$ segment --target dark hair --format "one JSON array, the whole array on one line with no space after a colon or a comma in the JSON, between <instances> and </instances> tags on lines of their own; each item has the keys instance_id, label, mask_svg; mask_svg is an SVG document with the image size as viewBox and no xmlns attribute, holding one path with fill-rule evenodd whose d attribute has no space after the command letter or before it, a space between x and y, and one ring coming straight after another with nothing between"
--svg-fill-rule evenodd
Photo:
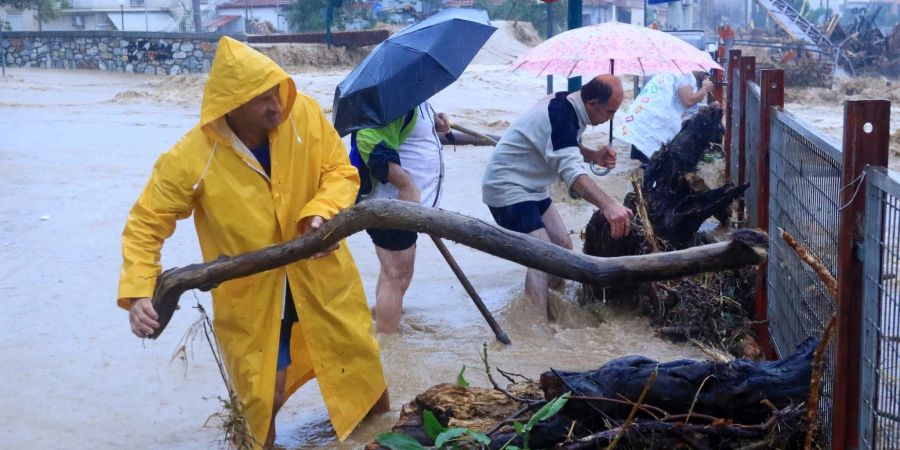
<instances>
[{"instance_id":1,"label":"dark hair","mask_svg":"<svg viewBox=\"0 0 900 450\"><path fill-rule=\"evenodd\" d=\"M598 100L601 104L605 104L611 96L613 91L612 87L598 78L593 78L591 81L581 87L580 91L583 103L593 100Z\"/></svg>"}]
</instances>

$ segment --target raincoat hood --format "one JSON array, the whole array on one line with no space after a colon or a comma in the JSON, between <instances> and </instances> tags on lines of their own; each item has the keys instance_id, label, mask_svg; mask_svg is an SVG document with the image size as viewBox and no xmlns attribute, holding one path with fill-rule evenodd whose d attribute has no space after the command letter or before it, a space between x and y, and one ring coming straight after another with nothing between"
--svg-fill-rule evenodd
<instances>
[{"instance_id":1,"label":"raincoat hood","mask_svg":"<svg viewBox=\"0 0 900 450\"><path fill-rule=\"evenodd\" d=\"M283 111L291 111L297 95L295 83L285 71L263 54L241 42L229 37L225 36L219 40L215 55L204 91L201 108L200 124L207 136L220 141L225 138L210 125L227 113L246 103L277 85L281 85L279 89ZM282 122L286 119L287 115L282 115Z\"/></svg>"}]
</instances>

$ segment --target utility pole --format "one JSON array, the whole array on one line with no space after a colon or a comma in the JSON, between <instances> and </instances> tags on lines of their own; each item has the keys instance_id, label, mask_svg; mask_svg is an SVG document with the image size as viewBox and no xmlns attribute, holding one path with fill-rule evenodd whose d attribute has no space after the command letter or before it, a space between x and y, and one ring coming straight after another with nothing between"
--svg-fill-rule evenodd
<instances>
[{"instance_id":1,"label":"utility pole","mask_svg":"<svg viewBox=\"0 0 900 450\"><path fill-rule=\"evenodd\" d=\"M120 10L120 31L124 31L124 0L119 0Z\"/></svg>"},{"instance_id":2,"label":"utility pole","mask_svg":"<svg viewBox=\"0 0 900 450\"><path fill-rule=\"evenodd\" d=\"M553 11L552 2L546 2L547 20L547 35L546 39L550 39L553 35ZM553 75L547 75L547 93L548 95L553 93Z\"/></svg>"},{"instance_id":3,"label":"utility pole","mask_svg":"<svg viewBox=\"0 0 900 450\"><path fill-rule=\"evenodd\" d=\"M203 32L202 28L202 24L200 6L200 0L192 0L192 15L194 26L195 32L199 33Z\"/></svg>"},{"instance_id":4,"label":"utility pole","mask_svg":"<svg viewBox=\"0 0 900 450\"><path fill-rule=\"evenodd\" d=\"M643 5L643 10L644 18L643 23L645 27L648 25L648 0L644 0Z\"/></svg>"},{"instance_id":5,"label":"utility pole","mask_svg":"<svg viewBox=\"0 0 900 450\"><path fill-rule=\"evenodd\" d=\"M145 31L149 32L149 22L148 5L148 1L150 0L143 0L144 4L145 20Z\"/></svg>"},{"instance_id":6,"label":"utility pole","mask_svg":"<svg viewBox=\"0 0 900 450\"><path fill-rule=\"evenodd\" d=\"M0 45L0 67L2 67L2 75L5 79L6 73L5 75L6 64L5 59L6 61L6 50ZM0 43L2 43L3 37L3 32L4 22L0 20Z\"/></svg>"},{"instance_id":7,"label":"utility pole","mask_svg":"<svg viewBox=\"0 0 900 450\"><path fill-rule=\"evenodd\" d=\"M568 17L568 29L570 30L580 28L582 25L582 0L569 0ZM577 76L568 79L568 91L572 92L581 88L581 76Z\"/></svg>"}]
</instances>

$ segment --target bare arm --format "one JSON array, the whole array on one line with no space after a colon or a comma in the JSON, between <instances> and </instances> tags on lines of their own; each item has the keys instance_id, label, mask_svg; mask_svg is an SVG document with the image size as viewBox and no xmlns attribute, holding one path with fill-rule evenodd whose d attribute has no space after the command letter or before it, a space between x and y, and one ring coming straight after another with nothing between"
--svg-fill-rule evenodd
<instances>
[{"instance_id":1,"label":"bare arm","mask_svg":"<svg viewBox=\"0 0 900 450\"><path fill-rule=\"evenodd\" d=\"M389 163L388 182L395 186L399 192L399 199L416 203L420 203L421 195L419 189L406 171L398 164L392 162Z\"/></svg>"},{"instance_id":2,"label":"bare arm","mask_svg":"<svg viewBox=\"0 0 900 450\"><path fill-rule=\"evenodd\" d=\"M690 108L700 102L708 93L712 91L713 85L709 80L704 80L700 88L697 92L693 92L691 86L683 86L677 90L682 103L686 108Z\"/></svg>"},{"instance_id":3,"label":"bare arm","mask_svg":"<svg viewBox=\"0 0 900 450\"><path fill-rule=\"evenodd\" d=\"M613 169L616 165L617 154L613 149L605 145L596 151L590 149L579 143L579 149L583 157L586 162L592 162L602 167Z\"/></svg>"},{"instance_id":4,"label":"bare arm","mask_svg":"<svg viewBox=\"0 0 900 450\"><path fill-rule=\"evenodd\" d=\"M599 208L609 223L611 228L611 237L615 239L626 236L630 233L630 219L633 214L630 210L610 197L592 180L586 175L580 175L576 179L571 188L586 200Z\"/></svg>"}]
</instances>

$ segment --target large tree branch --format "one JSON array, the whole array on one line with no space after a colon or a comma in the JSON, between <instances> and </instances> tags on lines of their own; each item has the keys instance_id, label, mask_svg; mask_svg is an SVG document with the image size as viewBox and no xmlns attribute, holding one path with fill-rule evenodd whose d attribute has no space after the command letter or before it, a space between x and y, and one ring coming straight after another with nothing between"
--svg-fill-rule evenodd
<instances>
[{"instance_id":1,"label":"large tree branch","mask_svg":"<svg viewBox=\"0 0 900 450\"><path fill-rule=\"evenodd\" d=\"M757 231L743 230L732 233L732 240L668 253L610 258L599 258L577 253L527 235L509 231L468 216L439 209L423 207L414 203L391 200L371 200L342 211L320 229L287 242L236 256L223 256L207 263L167 270L158 278L152 302L160 318L160 326L150 338L158 337L169 321L182 293L191 289L209 290L225 281L269 270L312 256L351 235L370 227L389 228L414 231L452 240L483 252L561 277L593 285L606 286L621 283L634 283L676 278L711 271L728 270L761 263L766 259L767 235Z\"/></svg>"}]
</instances>

